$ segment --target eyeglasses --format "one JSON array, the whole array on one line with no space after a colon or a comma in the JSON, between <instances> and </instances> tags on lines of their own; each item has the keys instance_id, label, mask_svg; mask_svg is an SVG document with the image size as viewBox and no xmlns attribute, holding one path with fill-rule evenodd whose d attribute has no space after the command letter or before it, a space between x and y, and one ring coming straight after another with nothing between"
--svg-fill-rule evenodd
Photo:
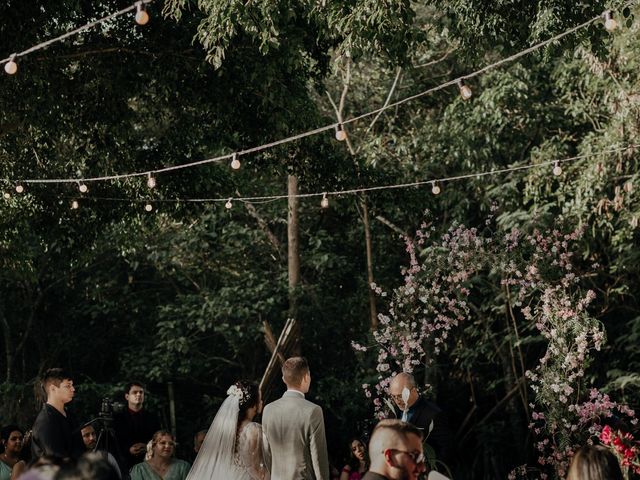
<instances>
[{"instance_id":1,"label":"eyeglasses","mask_svg":"<svg viewBox=\"0 0 640 480\"><path fill-rule=\"evenodd\" d=\"M419 464L423 463L425 462L425 458L424 453L415 451L406 451L398 449L389 449L390 451L407 454L412 459L414 463Z\"/></svg>"}]
</instances>

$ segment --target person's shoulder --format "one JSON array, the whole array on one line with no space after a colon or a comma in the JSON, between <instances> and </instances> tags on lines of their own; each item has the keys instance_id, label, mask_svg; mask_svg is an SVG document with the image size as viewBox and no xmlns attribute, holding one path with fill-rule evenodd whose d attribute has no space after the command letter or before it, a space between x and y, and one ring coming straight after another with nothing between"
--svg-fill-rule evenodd
<instances>
[{"instance_id":1,"label":"person's shoulder","mask_svg":"<svg viewBox=\"0 0 640 480\"><path fill-rule=\"evenodd\" d=\"M192 467L191 466L191 465L188 461L180 459L174 458L174 460L173 460L177 466L188 468Z\"/></svg>"}]
</instances>

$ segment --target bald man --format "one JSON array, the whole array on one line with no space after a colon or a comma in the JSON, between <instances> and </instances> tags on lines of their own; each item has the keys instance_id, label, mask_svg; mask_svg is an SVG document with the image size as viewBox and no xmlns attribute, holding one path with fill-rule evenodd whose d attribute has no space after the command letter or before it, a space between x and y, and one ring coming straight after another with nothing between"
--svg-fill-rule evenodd
<instances>
[{"instance_id":1,"label":"bald man","mask_svg":"<svg viewBox=\"0 0 640 480\"><path fill-rule=\"evenodd\" d=\"M447 463L450 459L450 453L452 441L452 436L446 415L435 403L431 402L418 392L414 377L410 373L402 372L393 377L390 383L389 391L390 395L397 407L394 413L396 417L412 424L422 430L427 444L433 448L437 459ZM405 387L409 394L406 404L401 395Z\"/></svg>"},{"instance_id":2,"label":"bald man","mask_svg":"<svg viewBox=\"0 0 640 480\"><path fill-rule=\"evenodd\" d=\"M398 420L389 419L380 421L373 431L369 444L370 469L364 476L362 480L416 480L426 469L424 458L422 442L422 432L412 425Z\"/></svg>"}]
</instances>

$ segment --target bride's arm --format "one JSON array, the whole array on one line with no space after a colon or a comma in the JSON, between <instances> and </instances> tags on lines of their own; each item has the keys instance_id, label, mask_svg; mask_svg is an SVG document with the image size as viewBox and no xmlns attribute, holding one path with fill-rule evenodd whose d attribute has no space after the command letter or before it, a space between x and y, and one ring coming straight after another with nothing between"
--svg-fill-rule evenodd
<instances>
[{"instance_id":1,"label":"bride's arm","mask_svg":"<svg viewBox=\"0 0 640 480\"><path fill-rule=\"evenodd\" d=\"M250 475L253 480L270 480L270 475L265 460L263 450L263 440L262 429L260 425L256 423L250 423L245 429L244 441L240 442L239 447L239 453L243 464L247 469Z\"/></svg>"}]
</instances>

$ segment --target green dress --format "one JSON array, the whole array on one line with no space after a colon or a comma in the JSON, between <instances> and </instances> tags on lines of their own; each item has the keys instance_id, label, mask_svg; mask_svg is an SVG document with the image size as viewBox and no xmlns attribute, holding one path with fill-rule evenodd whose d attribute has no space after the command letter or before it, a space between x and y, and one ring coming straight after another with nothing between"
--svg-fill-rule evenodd
<instances>
[{"instance_id":1,"label":"green dress","mask_svg":"<svg viewBox=\"0 0 640 480\"><path fill-rule=\"evenodd\" d=\"M190 464L185 461L174 458L164 478L162 479L149 465L146 461L135 465L131 468L130 475L131 480L184 480L186 477L190 469Z\"/></svg>"},{"instance_id":2,"label":"green dress","mask_svg":"<svg viewBox=\"0 0 640 480\"><path fill-rule=\"evenodd\" d=\"M11 477L12 472L12 468L8 466L8 465L1 461L0 462L0 480L9 480Z\"/></svg>"}]
</instances>

